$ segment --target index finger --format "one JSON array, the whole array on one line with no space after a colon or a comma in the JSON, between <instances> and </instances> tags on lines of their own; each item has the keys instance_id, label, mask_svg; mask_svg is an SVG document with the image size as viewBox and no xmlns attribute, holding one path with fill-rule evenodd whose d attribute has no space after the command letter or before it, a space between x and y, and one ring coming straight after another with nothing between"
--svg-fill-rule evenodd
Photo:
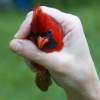
<instances>
[{"instance_id":1,"label":"index finger","mask_svg":"<svg viewBox=\"0 0 100 100\"><path fill-rule=\"evenodd\" d=\"M19 29L15 35L14 37L20 39L26 38L29 33L30 33L31 29L31 25L33 13L33 11L32 11L28 13L25 19L21 25Z\"/></svg>"}]
</instances>

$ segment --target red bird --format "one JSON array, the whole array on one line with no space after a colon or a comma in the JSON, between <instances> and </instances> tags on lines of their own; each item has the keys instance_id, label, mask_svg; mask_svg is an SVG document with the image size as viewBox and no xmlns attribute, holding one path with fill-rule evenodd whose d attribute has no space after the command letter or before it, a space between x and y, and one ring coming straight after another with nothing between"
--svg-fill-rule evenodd
<instances>
[{"instance_id":1,"label":"red bird","mask_svg":"<svg viewBox=\"0 0 100 100\"><path fill-rule=\"evenodd\" d=\"M62 49L64 44L63 43L63 36L64 36L61 26L60 27L59 23L56 22L55 19L48 15L49 14L44 13L40 7L36 7L38 8L33 9L34 14L32 19L31 28L31 32L28 37L28 39L29 39L33 42L34 42L37 47L41 50L47 53L53 52L54 51L58 51L58 52ZM46 69L42 66L33 62L30 63L33 65L34 65L37 71L36 79L36 83L39 88L43 91L47 91L48 89L49 85L51 85L50 73L49 73L47 69Z\"/></svg>"}]
</instances>

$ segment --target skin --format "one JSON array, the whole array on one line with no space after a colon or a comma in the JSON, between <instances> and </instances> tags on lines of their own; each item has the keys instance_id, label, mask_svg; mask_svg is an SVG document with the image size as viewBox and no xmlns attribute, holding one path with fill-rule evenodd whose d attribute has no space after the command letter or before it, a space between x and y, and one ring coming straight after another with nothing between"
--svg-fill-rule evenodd
<instances>
[{"instance_id":1,"label":"skin","mask_svg":"<svg viewBox=\"0 0 100 100\"><path fill-rule=\"evenodd\" d=\"M48 69L51 74L52 77L58 86L62 87L64 90L68 98L68 100L100 100L100 82L96 71L95 66L91 57L88 45L85 37L80 19L76 16L62 12L56 9L43 6L41 6L41 8L43 11L44 12L51 16L61 25L65 35L63 41L64 41L64 45L63 49L59 52L55 52L47 54L39 50L31 41L23 39L24 38L30 33L30 30L33 12L29 12L29 13L19 29L14 38L10 43L10 48L18 55L23 57L29 61L31 60L37 63L42 65L46 68Z\"/></svg>"}]
</instances>

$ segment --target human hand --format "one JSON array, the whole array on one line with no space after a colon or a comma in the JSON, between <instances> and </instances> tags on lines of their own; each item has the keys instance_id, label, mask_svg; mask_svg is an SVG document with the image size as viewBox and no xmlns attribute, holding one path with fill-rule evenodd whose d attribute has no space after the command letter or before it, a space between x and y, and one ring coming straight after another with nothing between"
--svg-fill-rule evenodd
<instances>
[{"instance_id":1,"label":"human hand","mask_svg":"<svg viewBox=\"0 0 100 100\"><path fill-rule=\"evenodd\" d=\"M47 53L40 51L31 41L23 39L30 33L31 24L33 13L34 12L30 12L23 23L15 36L15 40L14 38L10 43L10 48L17 54L21 56L30 61L31 60L37 63L42 65L47 69L48 69L51 75L54 80L60 87L64 88L64 90L68 92L68 96L70 100L91 100L93 98L95 98L96 92L94 91L98 91L97 88L100 87L99 84L99 80L93 63L89 50L88 46L83 30L82 25L78 17L75 16L70 14L64 13L56 9L46 7L42 6L41 8L43 11L44 12L53 17L61 26L64 32L64 40L63 38L64 45L63 49L59 52ZM72 94L75 96L77 92L78 96L72 98ZM93 99L93 100L100 100L98 99ZM79 95L81 95L80 99L79 96Z\"/></svg>"}]
</instances>

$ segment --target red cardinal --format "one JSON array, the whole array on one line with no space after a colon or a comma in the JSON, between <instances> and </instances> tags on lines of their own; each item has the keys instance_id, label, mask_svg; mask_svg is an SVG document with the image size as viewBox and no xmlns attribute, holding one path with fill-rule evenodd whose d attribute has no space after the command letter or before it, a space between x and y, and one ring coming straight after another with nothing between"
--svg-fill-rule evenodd
<instances>
[{"instance_id":1,"label":"red cardinal","mask_svg":"<svg viewBox=\"0 0 100 100\"><path fill-rule=\"evenodd\" d=\"M36 44L37 47L41 50L47 53L49 53L55 51L60 51L63 47L63 37L64 35L61 27L52 17L45 13L44 13L40 7L36 7L38 8L33 9L34 14L32 19L31 28L31 32L28 37L28 39L29 39ZM42 66L33 62L30 63L33 64L35 67L37 71L36 79L36 83L39 88L43 91L47 91L49 86L51 83L50 74L47 69L46 69Z\"/></svg>"}]
</instances>

